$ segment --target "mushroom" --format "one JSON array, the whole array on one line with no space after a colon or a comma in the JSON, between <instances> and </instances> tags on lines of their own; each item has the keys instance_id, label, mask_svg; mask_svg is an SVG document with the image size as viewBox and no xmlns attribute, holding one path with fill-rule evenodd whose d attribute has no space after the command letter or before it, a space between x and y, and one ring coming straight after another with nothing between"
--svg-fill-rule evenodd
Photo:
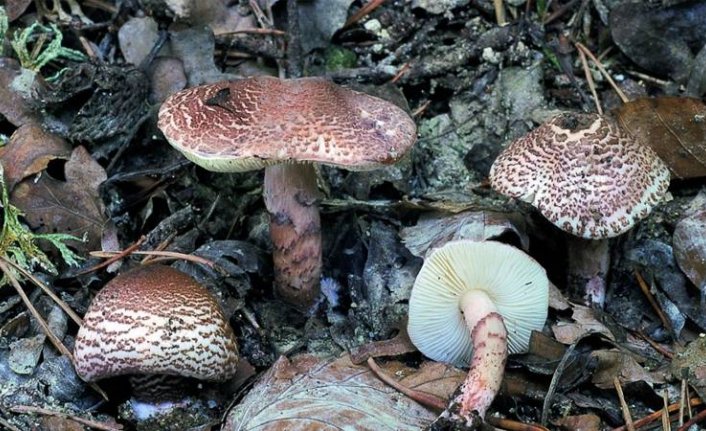
<instances>
[{"instance_id":1,"label":"mushroom","mask_svg":"<svg viewBox=\"0 0 706 431\"><path fill-rule=\"evenodd\" d=\"M468 375L439 419L463 426L471 426L484 417L501 384L507 354L527 351L532 330L542 330L548 311L548 280L544 269L533 259L518 249L502 243L491 241L481 242L459 240L448 242L428 255L414 283L409 303L408 333L413 344L426 356L434 360L470 367Z\"/></svg>"},{"instance_id":2,"label":"mushroom","mask_svg":"<svg viewBox=\"0 0 706 431\"><path fill-rule=\"evenodd\" d=\"M169 143L191 160L207 170L223 172L240 172L265 168L264 199L269 213L277 292L284 299L302 308L310 306L318 295L322 261L320 220L317 202L319 196L313 163L321 163L351 170L371 170L396 162L408 151L416 140L416 125L404 110L382 99L341 87L321 78L281 79L263 76L196 87L176 93L166 100L159 111L159 126Z\"/></svg>"},{"instance_id":3,"label":"mushroom","mask_svg":"<svg viewBox=\"0 0 706 431\"><path fill-rule=\"evenodd\" d=\"M238 360L238 352L234 334L219 305L207 289L179 270L161 265L147 265L118 275L101 289L91 303L76 337L74 350L76 373L84 380L90 382L115 376L132 374L147 375L167 375L187 377L210 381L222 381L234 376Z\"/></svg>"},{"instance_id":4,"label":"mushroom","mask_svg":"<svg viewBox=\"0 0 706 431\"><path fill-rule=\"evenodd\" d=\"M598 114L567 113L559 115L512 143L498 156L490 170L490 183L496 191L529 203L538 209L542 215L559 228L579 238L568 241L569 258L568 283L570 291L577 290L586 302L602 308L605 298L605 279L608 269L609 256L607 239L624 233L649 214L653 207L663 199L669 185L670 175L667 167L652 149L638 141L611 119Z\"/></svg>"}]
</instances>

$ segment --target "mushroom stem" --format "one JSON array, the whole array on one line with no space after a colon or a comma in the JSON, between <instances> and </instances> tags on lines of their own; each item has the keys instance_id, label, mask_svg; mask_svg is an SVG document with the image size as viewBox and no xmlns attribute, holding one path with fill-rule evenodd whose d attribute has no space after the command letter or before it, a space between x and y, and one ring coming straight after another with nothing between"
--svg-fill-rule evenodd
<instances>
[{"instance_id":1,"label":"mushroom stem","mask_svg":"<svg viewBox=\"0 0 706 431\"><path fill-rule=\"evenodd\" d=\"M477 416L482 420L500 387L507 357L507 332L502 318L493 302L485 292L478 290L471 290L461 297L460 306L467 326L472 335L473 351L469 372L465 380L441 417L448 421L470 427L477 422Z\"/></svg>"},{"instance_id":2,"label":"mushroom stem","mask_svg":"<svg viewBox=\"0 0 706 431\"><path fill-rule=\"evenodd\" d=\"M316 173L312 164L289 163L271 166L265 169L264 189L263 194L266 207L270 215L270 229L272 242L276 292L284 300L302 309L310 307L318 296L322 263L320 217L317 202L319 194L316 182Z\"/></svg>"},{"instance_id":3,"label":"mushroom stem","mask_svg":"<svg viewBox=\"0 0 706 431\"><path fill-rule=\"evenodd\" d=\"M587 305L600 309L604 307L606 296L606 278L609 270L610 256L608 239L601 239L591 240L570 236L567 243L568 253L567 288L570 298L579 300Z\"/></svg>"}]
</instances>

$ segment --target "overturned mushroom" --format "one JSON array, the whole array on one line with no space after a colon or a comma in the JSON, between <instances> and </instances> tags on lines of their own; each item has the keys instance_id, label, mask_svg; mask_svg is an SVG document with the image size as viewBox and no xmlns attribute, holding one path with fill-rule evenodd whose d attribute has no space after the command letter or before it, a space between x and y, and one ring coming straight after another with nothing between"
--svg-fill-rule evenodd
<instances>
[{"instance_id":1,"label":"overturned mushroom","mask_svg":"<svg viewBox=\"0 0 706 431\"><path fill-rule=\"evenodd\" d=\"M483 418L501 384L507 354L527 351L532 330L541 330L546 319L548 304L548 281L544 269L533 259L514 247L493 241L481 242L460 240L450 242L432 252L426 259L415 281L410 298L408 332L411 340L422 353L432 359L462 366L470 365L468 376L440 419L462 426L472 426L478 418Z\"/></svg>"},{"instance_id":2,"label":"overturned mushroom","mask_svg":"<svg viewBox=\"0 0 706 431\"><path fill-rule=\"evenodd\" d=\"M74 350L76 372L84 380L89 382L120 375L171 375L211 381L226 380L235 374L238 358L236 341L232 330L219 305L208 291L186 274L167 266L151 265L132 270L115 277L96 295L85 316L76 338Z\"/></svg>"},{"instance_id":3,"label":"overturned mushroom","mask_svg":"<svg viewBox=\"0 0 706 431\"><path fill-rule=\"evenodd\" d=\"M529 203L538 209L548 220L561 229L579 238L569 241L569 286L587 296L587 301L601 307L605 299L605 278L608 267L608 239L624 233L649 214L653 207L663 199L669 185L670 171L653 150L637 141L609 118L596 114L567 113L559 115L508 146L498 157L491 168L489 181L496 191Z\"/></svg>"},{"instance_id":4,"label":"overturned mushroom","mask_svg":"<svg viewBox=\"0 0 706 431\"><path fill-rule=\"evenodd\" d=\"M303 308L312 304L318 294L321 265L321 240L316 177L313 163L321 163L351 170L370 170L394 163L406 153L417 139L415 123L402 109L381 99L338 86L320 77L285 80L269 77L256 77L232 82L224 82L191 88L171 96L162 106L159 113L159 126L170 143L192 161L208 170L224 172L239 172L265 168L264 199L269 212L277 291L282 298Z\"/></svg>"}]
</instances>

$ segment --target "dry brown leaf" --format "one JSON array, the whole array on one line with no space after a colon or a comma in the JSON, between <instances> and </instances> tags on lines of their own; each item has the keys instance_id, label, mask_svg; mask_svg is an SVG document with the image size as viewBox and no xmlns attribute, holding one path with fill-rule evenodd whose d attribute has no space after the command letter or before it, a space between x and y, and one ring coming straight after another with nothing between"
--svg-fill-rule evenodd
<instances>
[{"instance_id":1,"label":"dry brown leaf","mask_svg":"<svg viewBox=\"0 0 706 431\"><path fill-rule=\"evenodd\" d=\"M552 331L557 341L566 344L572 344L585 335L591 333L601 333L611 340L615 340L614 336L608 328L604 325L595 317L591 308L576 304L573 304L573 312L572 317L575 322L559 322L552 327Z\"/></svg>"},{"instance_id":2,"label":"dry brown leaf","mask_svg":"<svg viewBox=\"0 0 706 431\"><path fill-rule=\"evenodd\" d=\"M676 224L673 236L673 245L675 258L680 268L694 285L698 287L703 292L706 287L706 192L703 191L693 199L689 209L685 212L684 217Z\"/></svg>"},{"instance_id":3,"label":"dry brown leaf","mask_svg":"<svg viewBox=\"0 0 706 431\"><path fill-rule=\"evenodd\" d=\"M437 416L379 381L367 367L353 365L347 355L334 360L322 360L309 355L301 355L290 359L281 357L259 381L248 394L228 415L222 430L297 431L349 429L379 431L387 430L392 431L419 430L430 424ZM433 390L445 385L428 386L415 382L418 388Z\"/></svg>"},{"instance_id":4,"label":"dry brown leaf","mask_svg":"<svg viewBox=\"0 0 706 431\"><path fill-rule=\"evenodd\" d=\"M52 160L59 158L68 159L71 154L71 147L64 139L43 130L38 124L28 123L15 130L7 144L0 149L0 161L3 165L6 185L9 191L13 190L16 184L31 175L37 174L45 169Z\"/></svg>"},{"instance_id":5,"label":"dry brown leaf","mask_svg":"<svg viewBox=\"0 0 706 431\"><path fill-rule=\"evenodd\" d=\"M622 127L651 147L668 166L673 176L679 178L692 178L706 176L706 105L698 99L678 97L640 98L622 105L616 112L616 116Z\"/></svg>"},{"instance_id":6,"label":"dry brown leaf","mask_svg":"<svg viewBox=\"0 0 706 431\"><path fill-rule=\"evenodd\" d=\"M652 384L655 383L652 376L637 362L633 355L617 350L599 350L591 353L591 356L598 359L598 366L592 377L592 382L598 387L602 389L614 389L614 377L618 377L623 385L624 384L642 381Z\"/></svg>"},{"instance_id":7,"label":"dry brown leaf","mask_svg":"<svg viewBox=\"0 0 706 431\"><path fill-rule=\"evenodd\" d=\"M106 178L105 171L88 153L83 147L76 147L65 167L65 181L61 181L44 174L36 181L29 179L19 182L11 196L11 201L24 212L26 218L31 227L43 233L60 232L80 237L87 234L87 242L71 244L81 253L91 250L99 249L102 232L107 220L104 214L104 207L97 188Z\"/></svg>"},{"instance_id":8,"label":"dry brown leaf","mask_svg":"<svg viewBox=\"0 0 706 431\"><path fill-rule=\"evenodd\" d=\"M572 431L598 431L602 429L600 418L594 414L582 414L584 415L567 416L553 421L553 424L565 430Z\"/></svg>"},{"instance_id":9,"label":"dry brown leaf","mask_svg":"<svg viewBox=\"0 0 706 431\"><path fill-rule=\"evenodd\" d=\"M15 20L21 16L32 2L32 0L6 0L5 8L9 23Z\"/></svg>"},{"instance_id":10,"label":"dry brown leaf","mask_svg":"<svg viewBox=\"0 0 706 431\"><path fill-rule=\"evenodd\" d=\"M416 225L402 229L400 235L405 245L411 253L419 257L423 257L431 250L441 246L450 240L467 239L478 241L483 241L509 233L514 235L525 250L529 249L529 239L524 230L524 218L519 214L488 211L468 211L453 215L443 214L433 214L422 217Z\"/></svg>"}]
</instances>

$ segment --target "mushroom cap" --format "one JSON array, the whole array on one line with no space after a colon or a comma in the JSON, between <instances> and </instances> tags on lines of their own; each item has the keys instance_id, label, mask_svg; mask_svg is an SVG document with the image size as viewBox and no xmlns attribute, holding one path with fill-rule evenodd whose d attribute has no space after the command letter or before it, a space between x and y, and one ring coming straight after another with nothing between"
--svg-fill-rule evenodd
<instances>
[{"instance_id":1,"label":"mushroom cap","mask_svg":"<svg viewBox=\"0 0 706 431\"><path fill-rule=\"evenodd\" d=\"M467 240L449 241L433 251L426 259L414 283L409 303L408 333L414 345L426 356L434 360L465 366L469 364L472 352L472 338L460 308L463 295L467 292L475 289L484 291L497 308L497 312L502 316L507 332L509 354L527 351L532 330L542 331L548 310L548 279L542 266L519 249L494 241L479 242Z\"/></svg>"},{"instance_id":2,"label":"mushroom cap","mask_svg":"<svg viewBox=\"0 0 706 431\"><path fill-rule=\"evenodd\" d=\"M667 167L653 150L635 139L613 121L597 114L566 113L558 115L510 145L498 156L490 170L490 181L493 188L500 193L523 200L533 205L549 220L564 231L586 239L600 239L614 237L627 231L638 221L646 217L655 205L661 201L669 185L670 175Z\"/></svg>"},{"instance_id":3,"label":"mushroom cap","mask_svg":"<svg viewBox=\"0 0 706 431\"><path fill-rule=\"evenodd\" d=\"M219 305L209 291L186 274L171 267L159 265L148 265L120 274L108 283L96 296L90 305L76 339L74 351L76 372L84 381L93 381L123 374L158 374L175 375L206 380L226 380L235 374L238 358L236 341L232 330Z\"/></svg>"},{"instance_id":4,"label":"mushroom cap","mask_svg":"<svg viewBox=\"0 0 706 431\"><path fill-rule=\"evenodd\" d=\"M391 103L369 95L341 87L323 78L280 79L264 76L244 79L204 85L184 90L169 97L160 108L158 125L171 145L195 163L207 170L225 172L244 172L283 162L317 162L354 170L367 170L394 163L408 151L416 140L416 125L405 111Z\"/></svg>"}]
</instances>

